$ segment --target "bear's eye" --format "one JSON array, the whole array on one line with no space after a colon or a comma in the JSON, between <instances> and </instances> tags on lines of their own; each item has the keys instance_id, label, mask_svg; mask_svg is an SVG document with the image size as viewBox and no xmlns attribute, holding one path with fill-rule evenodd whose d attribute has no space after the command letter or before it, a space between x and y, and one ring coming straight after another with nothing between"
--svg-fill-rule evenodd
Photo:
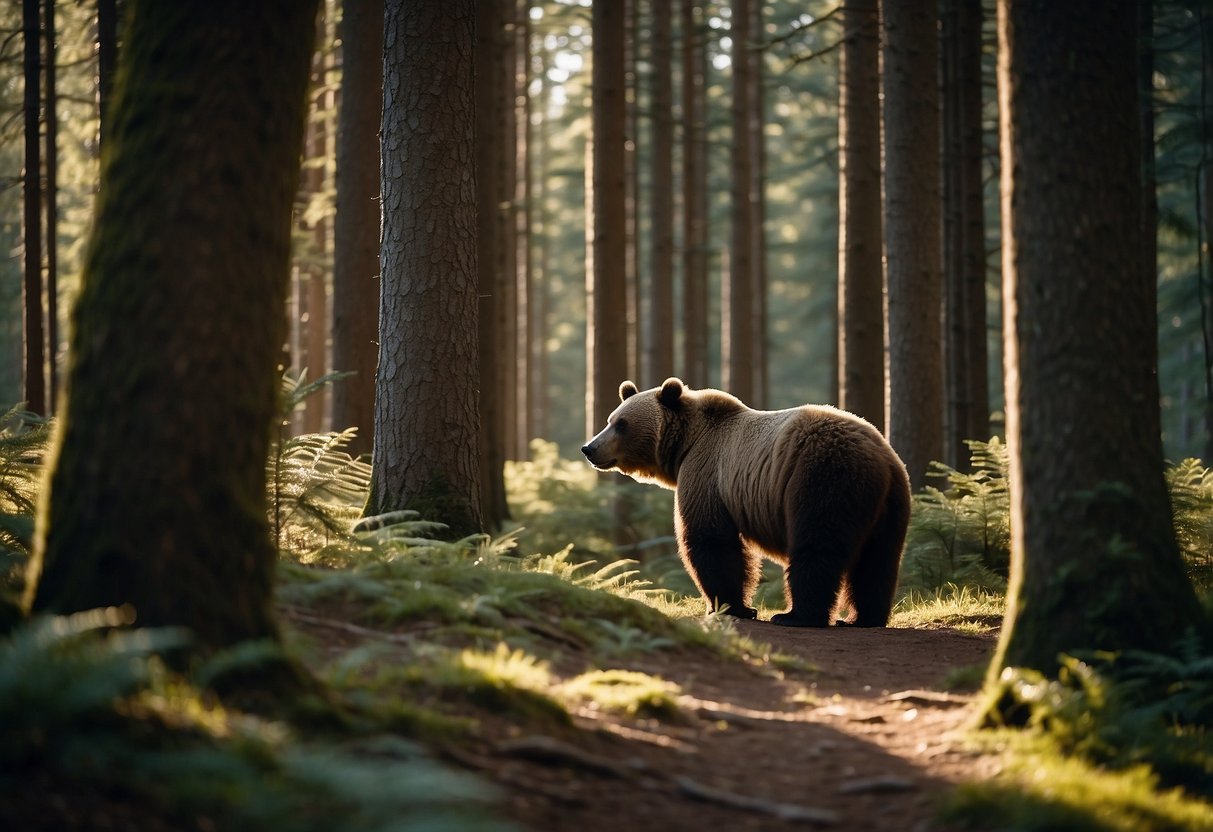
<instances>
[{"instance_id":1,"label":"bear's eye","mask_svg":"<svg viewBox=\"0 0 1213 832\"><path fill-rule=\"evenodd\" d=\"M628 426L627 420L623 418L618 418L615 423L614 426L617 432L625 432Z\"/></svg>"}]
</instances>

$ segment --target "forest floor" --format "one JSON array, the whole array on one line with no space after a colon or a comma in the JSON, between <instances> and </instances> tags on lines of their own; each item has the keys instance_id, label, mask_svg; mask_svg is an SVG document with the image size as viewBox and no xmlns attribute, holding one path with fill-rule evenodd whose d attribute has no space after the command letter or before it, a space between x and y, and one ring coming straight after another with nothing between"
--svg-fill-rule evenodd
<instances>
[{"instance_id":1,"label":"forest floor","mask_svg":"<svg viewBox=\"0 0 1213 832\"><path fill-rule=\"evenodd\" d=\"M970 692L994 649L997 632L972 633L948 628L800 630L757 621L741 621L735 627L755 643L769 645L774 661L724 659L693 648L655 651L619 661L615 666L655 676L678 685L677 707L660 718L640 718L591 707L572 710L572 726L478 709L475 732L443 745L441 755L451 764L471 770L499 787L498 812L526 829L586 832L661 830L849 828L863 830L947 830L938 819L938 803L954 783L989 778L1000 768L997 755L973 749L964 736L964 723L972 716L975 694L955 691L954 678L968 678ZM361 645L359 635L292 621L331 659ZM576 674L585 662L571 645L554 653L552 673Z\"/></svg>"}]
</instances>

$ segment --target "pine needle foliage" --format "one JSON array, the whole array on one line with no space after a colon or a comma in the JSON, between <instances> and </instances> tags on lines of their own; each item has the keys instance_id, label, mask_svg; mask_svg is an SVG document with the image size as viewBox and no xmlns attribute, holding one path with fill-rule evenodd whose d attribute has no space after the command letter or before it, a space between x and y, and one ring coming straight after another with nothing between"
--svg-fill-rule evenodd
<instances>
[{"instance_id":1,"label":"pine needle foliage","mask_svg":"<svg viewBox=\"0 0 1213 832\"><path fill-rule=\"evenodd\" d=\"M37 415L15 406L0 416L0 632L6 631L16 620L17 600L22 593L25 567L32 543L36 505L40 487L41 473L50 439L51 422Z\"/></svg>"},{"instance_id":2,"label":"pine needle foliage","mask_svg":"<svg viewBox=\"0 0 1213 832\"><path fill-rule=\"evenodd\" d=\"M344 742L304 742L283 726L206 703L190 685L166 671L155 654L181 645L188 636L177 630L111 630L129 617L120 610L100 610L64 617L33 619L0 644L0 721L7 727L0 739L0 827L81 828L81 817L67 807L99 804L107 815L127 818L126 828L276 829L285 832L320 832L332 829L372 832L409 828L441 830L487 830L503 828L486 819L489 790L471 778L439 768L412 743L390 736L365 736Z\"/></svg>"}]
</instances>

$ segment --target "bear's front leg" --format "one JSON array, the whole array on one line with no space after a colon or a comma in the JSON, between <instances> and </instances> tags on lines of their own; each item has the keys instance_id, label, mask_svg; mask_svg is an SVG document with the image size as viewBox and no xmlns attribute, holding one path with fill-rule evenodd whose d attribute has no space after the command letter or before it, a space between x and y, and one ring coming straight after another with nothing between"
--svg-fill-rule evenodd
<instances>
[{"instance_id":1,"label":"bear's front leg","mask_svg":"<svg viewBox=\"0 0 1213 832\"><path fill-rule=\"evenodd\" d=\"M758 569L754 558L744 548L736 525L720 501L706 493L684 494L681 487L675 495L675 528L681 557L688 572L702 593L710 613L722 611L726 614L745 619L757 618L757 610L747 604L757 583Z\"/></svg>"}]
</instances>

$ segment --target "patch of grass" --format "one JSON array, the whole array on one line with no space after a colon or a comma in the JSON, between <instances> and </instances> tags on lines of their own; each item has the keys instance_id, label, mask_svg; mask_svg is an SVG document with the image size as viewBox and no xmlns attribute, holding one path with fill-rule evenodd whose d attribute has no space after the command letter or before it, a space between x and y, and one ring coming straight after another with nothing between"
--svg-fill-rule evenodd
<instances>
[{"instance_id":1,"label":"patch of grass","mask_svg":"<svg viewBox=\"0 0 1213 832\"><path fill-rule=\"evenodd\" d=\"M574 678L561 685L561 694L570 701L587 704L590 708L626 714L631 717L676 720L683 718L678 702L681 691L678 685L641 672L614 669L589 671Z\"/></svg>"},{"instance_id":2,"label":"patch of grass","mask_svg":"<svg viewBox=\"0 0 1213 832\"><path fill-rule=\"evenodd\" d=\"M947 627L975 634L990 632L1002 623L1006 600L1003 594L971 587L949 584L930 593L911 592L900 599L895 605L889 626L905 628Z\"/></svg>"},{"instance_id":3,"label":"patch of grass","mask_svg":"<svg viewBox=\"0 0 1213 832\"><path fill-rule=\"evenodd\" d=\"M0 643L0 722L9 728L0 735L0 827L81 828L81 817L66 807L99 807L102 816L122 818L129 828L277 829L286 832L319 832L336 828L374 832L409 827L456 830L502 828L487 818L488 788L477 780L442 768L413 743L387 735L305 741L284 724L219 707L164 667L155 654L182 644L186 636L178 630L113 630L131 622L116 610L102 610L60 618L33 618Z\"/></svg>"},{"instance_id":4,"label":"patch of grass","mask_svg":"<svg viewBox=\"0 0 1213 832\"><path fill-rule=\"evenodd\" d=\"M1140 765L1110 772L1078 757L1065 756L1046 738L1005 730L987 736L983 742L1008 748L1007 762L1002 772L990 781L962 784L951 794L943 810L944 819L976 829L994 828L1030 832L1049 830L1073 830L1077 832L1140 832L1144 830L1213 831L1213 805L1176 790L1159 789L1158 778L1145 766Z\"/></svg>"}]
</instances>

